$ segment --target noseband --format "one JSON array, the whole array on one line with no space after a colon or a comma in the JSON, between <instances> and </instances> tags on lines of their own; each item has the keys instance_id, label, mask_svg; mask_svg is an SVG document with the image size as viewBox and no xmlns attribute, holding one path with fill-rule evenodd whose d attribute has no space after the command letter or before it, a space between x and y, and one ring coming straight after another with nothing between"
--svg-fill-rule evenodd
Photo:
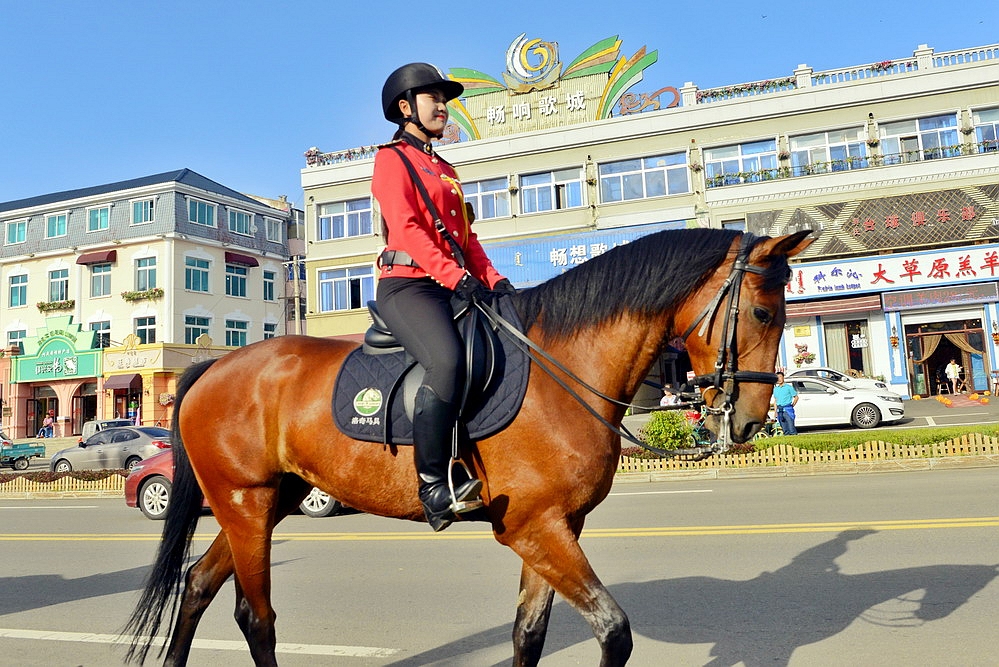
<instances>
[{"instance_id":1,"label":"noseband","mask_svg":"<svg viewBox=\"0 0 999 667\"><path fill-rule=\"evenodd\" d=\"M747 272L761 275L765 273L765 268L748 263L750 252L758 237L747 232L743 234L739 251L728 277L717 294L681 336L685 342L697 326L702 324L697 336L706 336L709 327L717 314L726 295L728 300L724 315L721 339L713 373L695 376L692 384L705 389L714 389L723 396L721 408L705 403L701 411L722 417L722 427L717 435L723 452L729 446L731 414L734 410L734 399L738 382L762 383L772 385L776 383L776 374L752 371L740 371L737 364L738 354L736 336L739 312L739 299L743 278Z\"/></svg>"}]
</instances>

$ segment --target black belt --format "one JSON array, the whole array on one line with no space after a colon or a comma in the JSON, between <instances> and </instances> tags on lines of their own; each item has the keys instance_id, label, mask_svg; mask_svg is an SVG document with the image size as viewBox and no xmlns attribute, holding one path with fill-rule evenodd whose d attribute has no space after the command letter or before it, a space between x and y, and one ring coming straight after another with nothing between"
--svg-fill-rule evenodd
<instances>
[{"instance_id":1,"label":"black belt","mask_svg":"<svg viewBox=\"0 0 999 667\"><path fill-rule=\"evenodd\" d=\"M378 266L384 266L401 265L419 268L419 266L408 253L400 250L385 250L379 255L378 262Z\"/></svg>"}]
</instances>

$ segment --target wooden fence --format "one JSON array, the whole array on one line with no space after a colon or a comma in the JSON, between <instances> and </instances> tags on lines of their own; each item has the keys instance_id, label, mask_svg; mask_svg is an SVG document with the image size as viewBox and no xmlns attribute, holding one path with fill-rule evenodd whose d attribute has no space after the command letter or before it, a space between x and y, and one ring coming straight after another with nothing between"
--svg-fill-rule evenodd
<instances>
[{"instance_id":1,"label":"wooden fence","mask_svg":"<svg viewBox=\"0 0 999 667\"><path fill-rule=\"evenodd\" d=\"M943 459L956 466L972 463L999 466L999 438L976 434L970 434L940 443L907 446L883 441L872 441L857 447L834 451L813 451L782 444L748 454L713 456L701 461L687 461L671 459L640 459L621 456L618 473L648 473L686 471L693 473L732 474L812 474L868 470L880 463L889 464L878 469L912 470L939 467ZM120 497L124 495L124 477L115 474L100 480L86 481L67 476L52 482L35 482L20 475L0 484L0 498L13 499L84 496L93 497Z\"/></svg>"},{"instance_id":2,"label":"wooden fence","mask_svg":"<svg viewBox=\"0 0 999 667\"><path fill-rule=\"evenodd\" d=\"M999 466L999 439L981 434L968 434L952 440L926 445L903 445L882 441L872 441L856 447L833 451L821 451L805 450L786 444L778 444L763 450L747 454L725 455L715 455L701 461L688 461L673 459L640 459L622 456L618 471L622 473L689 470L762 468L782 466L825 466L830 464L928 460L950 457L987 457L995 459L995 463Z\"/></svg>"}]
</instances>

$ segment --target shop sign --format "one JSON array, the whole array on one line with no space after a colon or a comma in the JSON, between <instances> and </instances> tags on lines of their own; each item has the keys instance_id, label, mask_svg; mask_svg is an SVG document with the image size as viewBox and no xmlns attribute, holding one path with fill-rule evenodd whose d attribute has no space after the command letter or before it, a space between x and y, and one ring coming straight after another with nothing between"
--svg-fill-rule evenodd
<instances>
[{"instance_id":1,"label":"shop sign","mask_svg":"<svg viewBox=\"0 0 999 667\"><path fill-rule=\"evenodd\" d=\"M602 231L560 235L541 238L490 243L484 243L487 253L498 271L519 287L533 286L552 278L603 253L616 246L625 244L652 233L669 229L681 229L687 226L686 220L637 226Z\"/></svg>"},{"instance_id":2,"label":"shop sign","mask_svg":"<svg viewBox=\"0 0 999 667\"><path fill-rule=\"evenodd\" d=\"M22 341L25 354L12 358L12 382L53 381L64 379L86 377L95 377L100 374L101 350L92 349L95 331L82 331L81 325L72 323L72 316L48 317L44 326L37 329L34 336L26 337Z\"/></svg>"},{"instance_id":3,"label":"shop sign","mask_svg":"<svg viewBox=\"0 0 999 667\"><path fill-rule=\"evenodd\" d=\"M630 97L622 101L628 90L643 79L643 72L658 60L657 51L647 52L644 46L629 58L621 55L621 40L614 36L598 41L566 64L562 61L558 42L544 40L522 33L510 44L505 55L506 69L499 78L475 69L452 67L448 77L463 84L465 90L461 100L456 100L449 105L453 122L443 140L447 143L461 140L461 131L468 140L526 132L609 118L622 100L621 110L633 113L646 108L661 108L660 95L673 93L666 106L676 106L680 97L674 88L666 87L642 98Z\"/></svg>"},{"instance_id":4,"label":"shop sign","mask_svg":"<svg viewBox=\"0 0 999 667\"><path fill-rule=\"evenodd\" d=\"M906 289L993 282L999 280L999 244L985 245L889 255L816 262L807 262L792 265L792 279L785 290L788 301L828 296L835 297L868 293L881 293Z\"/></svg>"}]
</instances>

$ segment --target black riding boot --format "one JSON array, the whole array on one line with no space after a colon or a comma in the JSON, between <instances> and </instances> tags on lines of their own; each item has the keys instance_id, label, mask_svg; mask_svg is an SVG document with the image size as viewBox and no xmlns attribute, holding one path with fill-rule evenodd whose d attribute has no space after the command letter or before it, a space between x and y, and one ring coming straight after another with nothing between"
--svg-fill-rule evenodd
<instances>
[{"instance_id":1,"label":"black riding boot","mask_svg":"<svg viewBox=\"0 0 999 667\"><path fill-rule=\"evenodd\" d=\"M457 407L440 399L431 387L423 384L416 393L413 423L413 430L416 467L420 481L419 494L428 521L434 531L440 531L448 527L457 518L456 513L478 508L481 503L473 503L470 508L466 502L476 500L482 488L482 482L476 478L467 481L455 487L453 503L448 481L452 449L452 434L457 420Z\"/></svg>"}]
</instances>

